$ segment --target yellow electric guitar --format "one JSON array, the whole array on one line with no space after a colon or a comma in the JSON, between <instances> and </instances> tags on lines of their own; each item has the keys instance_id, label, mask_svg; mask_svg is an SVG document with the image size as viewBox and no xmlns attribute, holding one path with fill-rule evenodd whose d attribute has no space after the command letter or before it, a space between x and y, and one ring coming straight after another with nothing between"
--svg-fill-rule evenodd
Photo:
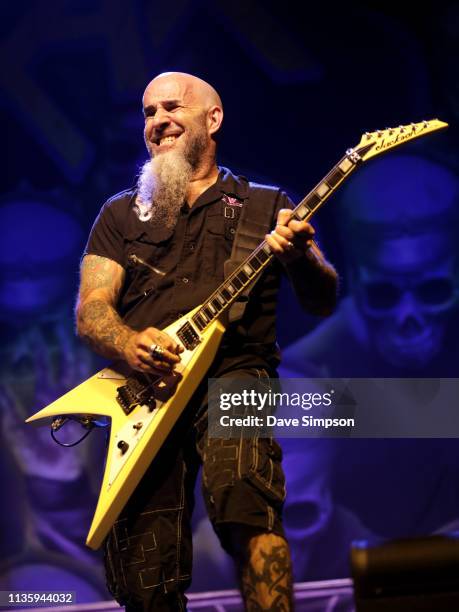
<instances>
[{"instance_id":1,"label":"yellow electric guitar","mask_svg":"<svg viewBox=\"0 0 459 612\"><path fill-rule=\"evenodd\" d=\"M27 422L53 418L53 428L58 430L67 415L80 415L82 422L90 423L95 416L104 416L111 419L110 437L104 474L97 506L86 543L91 548L98 548L161 446L214 359L225 329L221 317L242 292L257 279L273 257L266 242L262 242L234 271L205 302L164 330L184 347L180 363L172 375L153 378L127 370L126 365L118 364L102 370L48 406L29 418ZM448 126L444 122L433 120L364 134L356 147L349 150L327 175L302 201L292 212L293 219L308 220L360 163L404 143Z\"/></svg>"}]
</instances>

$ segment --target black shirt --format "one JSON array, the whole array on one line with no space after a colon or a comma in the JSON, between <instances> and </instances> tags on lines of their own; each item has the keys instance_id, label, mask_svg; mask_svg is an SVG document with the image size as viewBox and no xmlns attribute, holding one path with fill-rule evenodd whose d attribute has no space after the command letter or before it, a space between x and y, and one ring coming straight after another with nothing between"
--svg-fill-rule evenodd
<instances>
[{"instance_id":1,"label":"black shirt","mask_svg":"<svg viewBox=\"0 0 459 612\"><path fill-rule=\"evenodd\" d=\"M116 195L105 203L92 229L85 252L114 260L126 270L126 276L119 300L118 310L125 323L137 331L152 325L162 329L206 300L224 280L224 262L230 258L240 212L250 199L250 185L244 177L236 177L227 168L221 168L217 181L200 196L191 208L185 203L182 208L175 228L171 230L156 226L150 221L140 221L134 209L136 191L128 190ZM220 351L220 357L228 357L244 366L277 367L278 359L275 331L276 301L282 266L275 260L262 275L252 290L242 320L229 326ZM278 191L272 214L273 228L280 208L292 208L292 204L284 192Z\"/></svg>"}]
</instances>

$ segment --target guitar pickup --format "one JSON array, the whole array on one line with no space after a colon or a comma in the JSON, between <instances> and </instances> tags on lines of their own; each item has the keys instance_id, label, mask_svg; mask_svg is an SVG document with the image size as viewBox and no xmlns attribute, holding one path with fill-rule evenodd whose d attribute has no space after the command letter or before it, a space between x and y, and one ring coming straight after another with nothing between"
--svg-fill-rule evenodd
<instances>
[{"instance_id":1,"label":"guitar pickup","mask_svg":"<svg viewBox=\"0 0 459 612\"><path fill-rule=\"evenodd\" d=\"M135 378L129 378L126 384L117 388L117 395L116 399L126 415L130 414L138 405L146 405L149 407L150 411L154 409L156 402L153 384L144 384Z\"/></svg>"},{"instance_id":2,"label":"guitar pickup","mask_svg":"<svg viewBox=\"0 0 459 612\"><path fill-rule=\"evenodd\" d=\"M194 328L188 320L177 332L177 336L185 347L185 348L189 350L193 350L201 341L200 337Z\"/></svg>"}]
</instances>

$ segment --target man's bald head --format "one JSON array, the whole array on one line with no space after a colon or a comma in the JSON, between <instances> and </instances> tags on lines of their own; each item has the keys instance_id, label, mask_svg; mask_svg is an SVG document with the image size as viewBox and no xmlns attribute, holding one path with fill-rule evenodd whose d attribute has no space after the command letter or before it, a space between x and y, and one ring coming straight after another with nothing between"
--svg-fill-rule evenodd
<instances>
[{"instance_id":1,"label":"man's bald head","mask_svg":"<svg viewBox=\"0 0 459 612\"><path fill-rule=\"evenodd\" d=\"M143 97L143 107L145 118L145 141L152 157L169 149L171 145L196 150L195 144L199 143L199 164L202 160L206 165L214 163L216 148L215 134L219 131L223 118L222 104L219 96L213 87L201 79L189 74L178 72L167 72L159 75L150 82L145 90ZM175 138L173 144L169 137Z\"/></svg>"},{"instance_id":2,"label":"man's bald head","mask_svg":"<svg viewBox=\"0 0 459 612\"><path fill-rule=\"evenodd\" d=\"M144 97L150 90L160 91L166 88L174 87L184 95L189 100L192 98L197 102L201 104L206 111L213 106L217 106L223 110L222 102L218 93L210 84L196 76L187 73L177 72L166 72L158 75L149 83L145 91Z\"/></svg>"}]
</instances>

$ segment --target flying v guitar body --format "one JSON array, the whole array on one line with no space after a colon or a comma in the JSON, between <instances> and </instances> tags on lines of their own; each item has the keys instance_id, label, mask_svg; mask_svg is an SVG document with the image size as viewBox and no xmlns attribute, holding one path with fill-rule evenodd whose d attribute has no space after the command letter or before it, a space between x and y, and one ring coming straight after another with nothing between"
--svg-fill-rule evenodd
<instances>
[{"instance_id":1,"label":"flying v guitar body","mask_svg":"<svg viewBox=\"0 0 459 612\"><path fill-rule=\"evenodd\" d=\"M197 346L192 350L185 350L181 355L181 361L171 376L161 377L153 387L155 400L139 405L128 412L117 400L118 389L126 384L132 373L122 364L116 364L97 373L30 418L27 422L67 415L91 415L106 416L111 419L110 436L106 464L97 507L86 542L93 550L99 547L149 465L156 454L213 361L225 329L220 320L215 320L200 334ZM177 331L185 325L195 310L168 326L164 331L178 341Z\"/></svg>"}]
</instances>

